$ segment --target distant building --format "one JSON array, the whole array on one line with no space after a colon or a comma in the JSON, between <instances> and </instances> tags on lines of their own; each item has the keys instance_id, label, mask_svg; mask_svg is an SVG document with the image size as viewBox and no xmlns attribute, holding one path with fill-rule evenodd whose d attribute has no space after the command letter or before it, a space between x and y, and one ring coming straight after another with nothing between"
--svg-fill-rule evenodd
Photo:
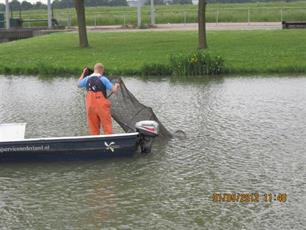
<instances>
[{"instance_id":1,"label":"distant building","mask_svg":"<svg viewBox=\"0 0 306 230\"><path fill-rule=\"evenodd\" d=\"M127 0L128 6L133 7L137 7L139 1L141 1L141 6L145 3L150 3L150 0ZM166 5L173 4L175 1L177 4L177 1L173 0L158 0L158 1L160 5L162 2ZM192 0L192 4L194 5L198 5L198 0ZM156 0L155 1L156 5L157 4L159 4L157 3L156 2ZM191 0L190 0L190 4L191 2Z\"/></svg>"},{"instance_id":2,"label":"distant building","mask_svg":"<svg viewBox=\"0 0 306 230\"><path fill-rule=\"evenodd\" d=\"M136 7L138 2L137 0L127 0L127 2L128 6L132 7Z\"/></svg>"},{"instance_id":3,"label":"distant building","mask_svg":"<svg viewBox=\"0 0 306 230\"><path fill-rule=\"evenodd\" d=\"M145 2L149 1L147 0L127 0L128 6L133 7L137 7L139 2L140 2L140 6L143 6Z\"/></svg>"},{"instance_id":4,"label":"distant building","mask_svg":"<svg viewBox=\"0 0 306 230\"><path fill-rule=\"evenodd\" d=\"M168 5L173 3L173 0L163 0L164 4Z\"/></svg>"},{"instance_id":5,"label":"distant building","mask_svg":"<svg viewBox=\"0 0 306 230\"><path fill-rule=\"evenodd\" d=\"M194 5L198 5L199 0L192 0L192 4Z\"/></svg>"}]
</instances>

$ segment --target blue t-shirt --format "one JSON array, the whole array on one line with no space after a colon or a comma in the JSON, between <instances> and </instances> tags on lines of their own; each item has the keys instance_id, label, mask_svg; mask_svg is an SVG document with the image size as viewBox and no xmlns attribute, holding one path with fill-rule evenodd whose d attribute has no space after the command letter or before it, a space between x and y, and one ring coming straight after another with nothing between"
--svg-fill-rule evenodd
<instances>
[{"instance_id":1,"label":"blue t-shirt","mask_svg":"<svg viewBox=\"0 0 306 230\"><path fill-rule=\"evenodd\" d=\"M82 88L86 88L86 86L87 82L90 77L95 76L99 77L101 81L104 85L107 90L112 90L113 85L112 84L111 82L107 77L96 74L91 74L93 75L90 75L86 77L79 81L78 86L78 87Z\"/></svg>"}]
</instances>

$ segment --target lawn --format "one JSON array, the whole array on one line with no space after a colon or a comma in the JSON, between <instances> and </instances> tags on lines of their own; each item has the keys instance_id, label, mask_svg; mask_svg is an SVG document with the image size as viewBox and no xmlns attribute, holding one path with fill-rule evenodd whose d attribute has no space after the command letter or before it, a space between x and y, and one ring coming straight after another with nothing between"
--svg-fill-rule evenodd
<instances>
[{"instance_id":1,"label":"lawn","mask_svg":"<svg viewBox=\"0 0 306 230\"><path fill-rule=\"evenodd\" d=\"M79 73L84 66L91 66L97 62L103 62L109 73L127 75L140 74L140 70L143 65L157 63L168 64L170 55L181 53L189 53L197 48L197 32L141 32L89 33L90 49L78 49L78 35L74 33L60 33L0 44L0 73L27 74L75 74ZM208 41L209 47L208 52L212 55L219 55L224 58L227 72L234 74L297 73L306 73L306 45L305 40L306 30L270 30L272 31L212 31L208 33Z\"/></svg>"}]
</instances>

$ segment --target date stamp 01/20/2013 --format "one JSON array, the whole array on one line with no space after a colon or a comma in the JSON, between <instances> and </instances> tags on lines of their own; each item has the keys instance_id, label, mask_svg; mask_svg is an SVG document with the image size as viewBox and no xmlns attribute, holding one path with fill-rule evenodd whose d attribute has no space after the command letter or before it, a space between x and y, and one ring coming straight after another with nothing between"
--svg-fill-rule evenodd
<instances>
[{"instance_id":1,"label":"date stamp 01/20/2013","mask_svg":"<svg viewBox=\"0 0 306 230\"><path fill-rule=\"evenodd\" d=\"M254 193L214 193L212 196L212 201L215 202L239 202L243 203L258 202L276 202L285 203L287 200L287 194L285 193L275 193L277 194L271 193L260 193L256 192Z\"/></svg>"}]
</instances>

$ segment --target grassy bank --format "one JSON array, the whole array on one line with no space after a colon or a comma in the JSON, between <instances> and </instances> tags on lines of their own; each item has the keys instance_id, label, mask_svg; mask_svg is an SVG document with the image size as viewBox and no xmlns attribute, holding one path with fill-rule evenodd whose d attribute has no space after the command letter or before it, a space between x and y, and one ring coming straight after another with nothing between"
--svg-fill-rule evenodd
<instances>
[{"instance_id":1,"label":"grassy bank","mask_svg":"<svg viewBox=\"0 0 306 230\"><path fill-rule=\"evenodd\" d=\"M282 2L253 3L219 4L208 4L207 15L207 22L246 22L249 20L253 22L258 22L262 21L267 22L272 22L284 20L306 20L306 1L289 2ZM128 7L86 7L87 23L89 25L111 25L136 24L136 8ZM157 23L189 23L196 22L197 16L197 6L189 5L156 5L156 17ZM54 17L63 25L69 25L70 17L72 25L76 24L75 9L54 9ZM22 12L22 18L27 19L36 19L47 18L47 10L31 10ZM145 6L142 11L143 21L146 24L150 22L150 10L149 6ZM31 22L32 23L26 23L25 26L46 25L46 23L39 22L35 23ZM18 17L18 12L15 12L14 16Z\"/></svg>"},{"instance_id":2,"label":"grassy bank","mask_svg":"<svg viewBox=\"0 0 306 230\"><path fill-rule=\"evenodd\" d=\"M91 66L96 62L103 62L111 74L122 74L127 75L140 74L142 66L146 64L164 64L169 62L169 58L172 54L183 53L188 54L197 48L197 32L127 32L125 33L89 33L91 48L85 49L78 48L78 35L74 33L63 33L55 34L7 43L0 44L0 73L25 74L76 74L80 72L83 66ZM280 73L306 73L306 55L305 30L277 30L275 31L213 31L208 33L209 52L213 55L219 55L224 58L227 72L234 74Z\"/></svg>"}]
</instances>

